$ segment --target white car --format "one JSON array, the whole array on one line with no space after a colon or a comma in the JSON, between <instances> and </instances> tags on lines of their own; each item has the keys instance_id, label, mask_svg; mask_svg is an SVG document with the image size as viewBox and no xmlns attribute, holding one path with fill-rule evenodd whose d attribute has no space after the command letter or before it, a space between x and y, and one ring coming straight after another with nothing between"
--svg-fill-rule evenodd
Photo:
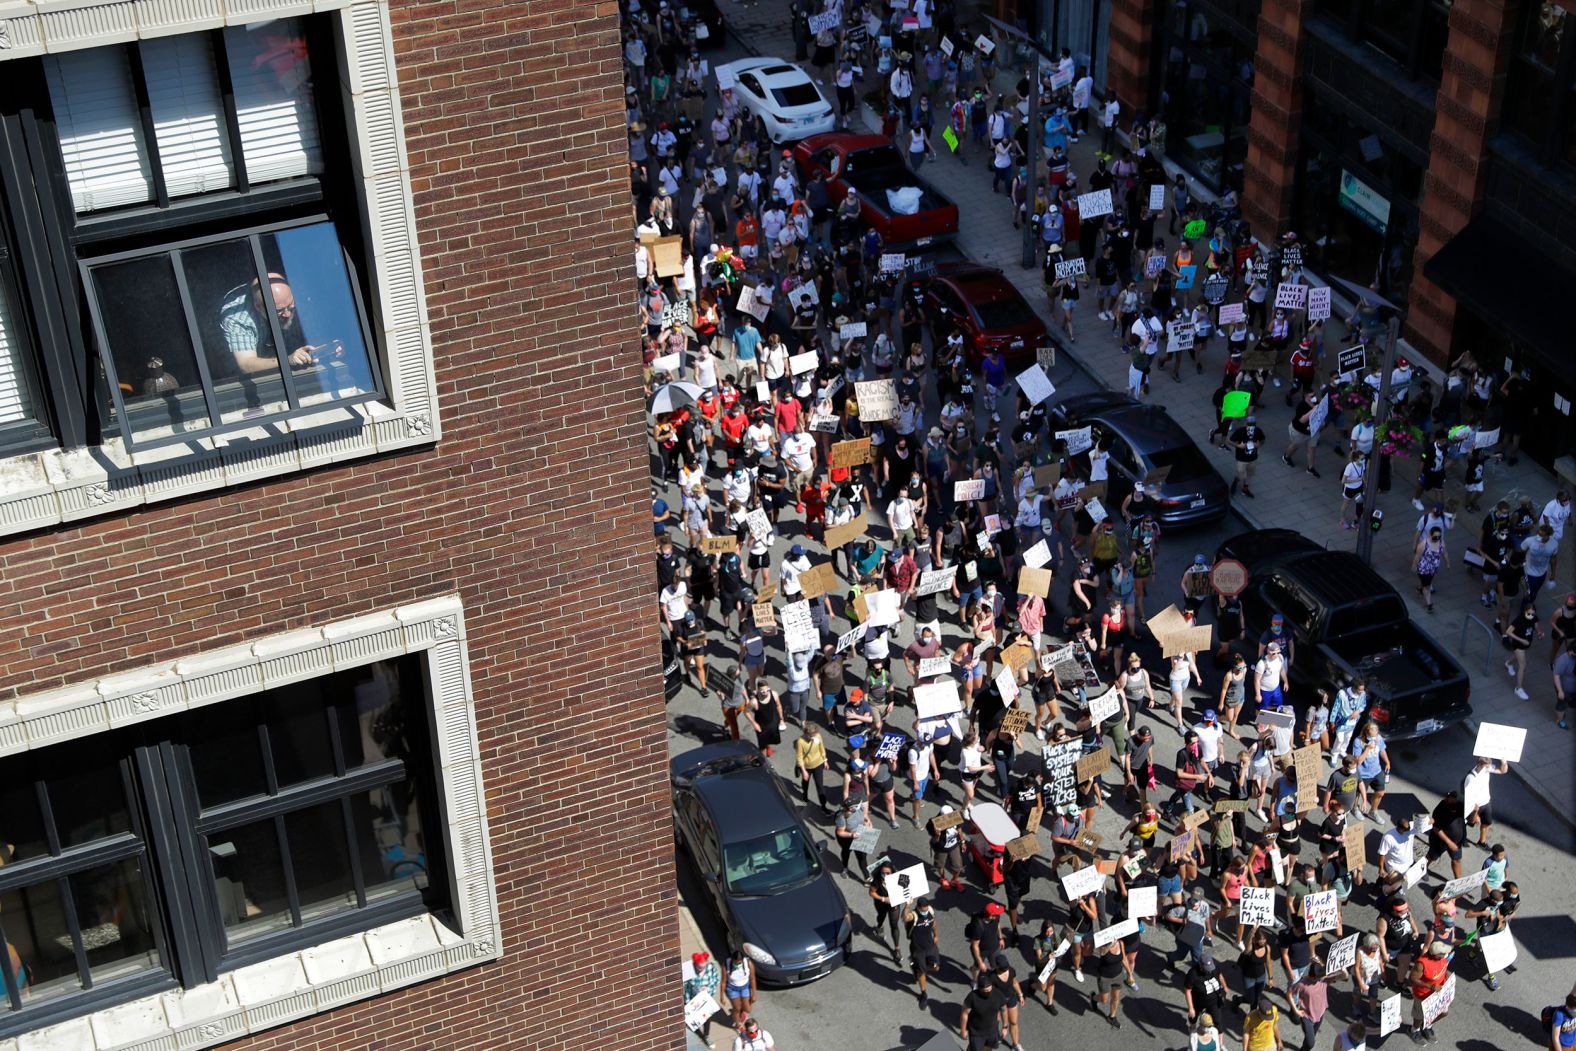
<instances>
[{"instance_id":1,"label":"white car","mask_svg":"<svg viewBox=\"0 0 1576 1051\"><path fill-rule=\"evenodd\" d=\"M822 95L814 81L798 66L777 58L756 57L719 65L715 68L719 89L732 88L735 97L744 109L762 118L774 143L797 140L836 129L835 109Z\"/></svg>"}]
</instances>

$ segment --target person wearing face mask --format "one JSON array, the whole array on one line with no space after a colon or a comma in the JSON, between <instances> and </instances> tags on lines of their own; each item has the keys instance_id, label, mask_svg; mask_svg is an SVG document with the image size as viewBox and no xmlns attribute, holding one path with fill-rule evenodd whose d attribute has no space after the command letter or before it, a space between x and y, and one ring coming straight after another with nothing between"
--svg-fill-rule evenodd
<instances>
[{"instance_id":1,"label":"person wearing face mask","mask_svg":"<svg viewBox=\"0 0 1576 1051\"><path fill-rule=\"evenodd\" d=\"M1436 575L1442 568L1449 568L1450 560L1441 529L1436 526L1430 528L1425 536L1419 536L1414 547L1412 566L1418 580L1417 592L1424 598L1426 611L1430 614L1434 613L1433 596L1433 582Z\"/></svg>"},{"instance_id":2,"label":"person wearing face mask","mask_svg":"<svg viewBox=\"0 0 1576 1051\"><path fill-rule=\"evenodd\" d=\"M940 969L939 929L934 911L929 901L924 898L916 898L902 914L902 922L907 933L912 970L918 986L918 1004L922 1009L928 1002L927 981L929 976L938 973Z\"/></svg>"},{"instance_id":3,"label":"person wearing face mask","mask_svg":"<svg viewBox=\"0 0 1576 1051\"><path fill-rule=\"evenodd\" d=\"M1175 790L1161 812L1167 821L1175 820L1179 810L1190 814L1197 806L1200 798L1207 804L1209 795L1209 773L1202 760L1201 747L1198 734L1190 729L1186 734L1183 746L1176 754L1174 770L1175 774Z\"/></svg>"}]
</instances>

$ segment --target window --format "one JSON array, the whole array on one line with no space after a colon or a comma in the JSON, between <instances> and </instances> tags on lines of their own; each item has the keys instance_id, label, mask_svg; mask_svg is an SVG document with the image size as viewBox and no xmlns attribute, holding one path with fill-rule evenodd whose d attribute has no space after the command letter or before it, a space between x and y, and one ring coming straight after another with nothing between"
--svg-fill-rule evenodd
<instances>
[{"instance_id":1,"label":"window","mask_svg":"<svg viewBox=\"0 0 1576 1051\"><path fill-rule=\"evenodd\" d=\"M446 882L427 830L443 827L435 812L435 772L428 723L422 656L391 659L0 761L4 864L0 866L0 974L6 998L0 1010L0 1037L166 987L200 985L237 966L445 905Z\"/></svg>"},{"instance_id":2,"label":"window","mask_svg":"<svg viewBox=\"0 0 1576 1051\"><path fill-rule=\"evenodd\" d=\"M6 63L7 83L19 85L13 97L0 100L0 137L8 158L27 157L32 170L14 173L0 208L4 237L37 272L28 288L32 311L7 310L0 290L0 452L25 440L2 429L17 420L53 421L60 443L71 449L118 437L134 452L381 397L385 388L365 305L372 290L356 259L366 259L358 186L348 155L324 149L348 141L339 100L335 32L329 18L289 18ZM74 269L78 288L63 287L61 265ZM50 404L37 396L42 376Z\"/></svg>"},{"instance_id":3,"label":"window","mask_svg":"<svg viewBox=\"0 0 1576 1051\"><path fill-rule=\"evenodd\" d=\"M1544 0L1524 8L1519 39L1511 61L1502 118L1505 126L1530 140L1544 164L1562 163L1576 167L1576 16L1552 0Z\"/></svg>"},{"instance_id":4,"label":"window","mask_svg":"<svg viewBox=\"0 0 1576 1051\"><path fill-rule=\"evenodd\" d=\"M1368 44L1400 65L1409 77L1438 80L1441 74L1443 54L1449 33L1448 19L1453 0L1322 0L1321 7L1341 23L1350 37Z\"/></svg>"},{"instance_id":5,"label":"window","mask_svg":"<svg viewBox=\"0 0 1576 1051\"><path fill-rule=\"evenodd\" d=\"M1207 185L1218 190L1240 184L1247 151L1247 133L1251 112L1254 51L1252 33L1210 6L1195 1L1173 3L1165 20L1163 83L1161 110L1166 124L1165 149L1168 157L1176 159Z\"/></svg>"}]
</instances>

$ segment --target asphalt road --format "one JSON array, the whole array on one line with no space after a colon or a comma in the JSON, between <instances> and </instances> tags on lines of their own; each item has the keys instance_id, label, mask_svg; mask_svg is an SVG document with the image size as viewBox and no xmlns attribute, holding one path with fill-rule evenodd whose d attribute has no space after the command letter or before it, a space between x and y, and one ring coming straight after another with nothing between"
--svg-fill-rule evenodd
<instances>
[{"instance_id":1,"label":"asphalt road","mask_svg":"<svg viewBox=\"0 0 1576 1051\"><path fill-rule=\"evenodd\" d=\"M956 1031L969 979L963 924L989 895L976 870L970 870L968 889L937 896L944 964L926 1008L917 1007L912 980L870 926L873 910L861 880L852 875L837 877L856 917L855 952L848 966L804 988L765 991L755 1011L784 1051L833 1046L854 1050L916 1047L938 1031ZM1538 1010L1562 997L1576 979L1576 888L1569 877L1576 838L1510 777L1496 778L1494 804L1501 821L1492 838L1506 844L1524 904L1513 926L1519 946L1519 966L1493 993L1479 980L1481 967L1462 962L1455 1006L1438 1028L1442 1042L1464 1051L1488 1051L1535 1039ZM1087 1039L1172 1048L1185 1045L1185 1005L1175 975L1166 972L1163 955L1174 943L1170 935L1151 928L1137 962L1141 991L1122 996L1120 1036L1092 1013L1087 997L1095 982L1077 985L1065 971L1058 979L1059 1016L1054 1018L1036 1003L1021 1011L1022 1043L1029 1048ZM1392 814L1431 809L1444 789L1457 784L1471 764L1471 741L1465 730L1457 729L1393 749L1394 776L1383 808ZM1180 574L1195 551L1208 552L1242 526L1231 519L1207 528L1169 532L1161 538L1157 586L1165 598L1150 605L1151 615L1172 598ZM671 755L724 735L717 700L686 686L668 705ZM1023 945L1009 954L1021 980L1031 977L1027 938L1045 918L1065 919L1065 900L1043 857L1022 917ZM714 954L725 953L726 939L691 871L679 865L679 891ZM899 831L888 831L878 817L883 847L900 866L929 858L925 835L901 817ZM1331 1015L1320 1030L1318 1046L1327 1047L1352 1012L1345 982L1332 995ZM1111 843L1132 812L1117 792L1098 816L1095 828ZM1097 388L1064 357L1052 376L1060 398ZM1361 888L1342 913L1348 929L1372 930L1375 912ZM1191 722L1217 693L1220 673L1201 655L1205 686L1188 705ZM1162 718L1148 720L1157 736L1156 753L1166 765L1180 742ZM711 661L715 673L729 670L734 650L713 623ZM794 727L769 762L791 787ZM941 801L960 799L955 772L950 771L923 811L928 819ZM803 532L790 511L782 518L777 556ZM1441 881L1432 875L1411 892L1415 912L1427 913L1427 892ZM1148 639L1137 646L1151 671L1161 672L1159 649ZM943 602L948 647L958 641L955 610ZM805 820L831 841L830 823L811 806ZM912 708L898 707L892 718L898 728L912 729ZM780 652L767 668L773 686L783 689ZM839 773L845 751L839 737L827 737ZM1294 1023L1283 1021L1282 1033L1293 1048L1302 1041ZM1239 1042L1240 1016L1216 1019ZM1021 762L1038 750L1032 734L1023 736ZM1481 863L1483 852L1469 846L1465 863L1469 871ZM1065 606L1066 585L1060 581L1052 594L1059 610ZM731 48L708 55L716 63L743 53ZM1370 857L1383 828L1370 822ZM1220 939L1222 961L1235 959L1235 948ZM896 686L908 686L906 671L895 661ZM714 1028L713 1039L725 1047L732 1033ZM899 779L898 807L906 813L907 791ZM824 857L833 872L841 872L834 849ZM899 630L900 646L911 640L911 623ZM852 685L858 684L864 661L855 659ZM1403 1034L1386 1038L1397 1046L1411 1046ZM1228 980L1239 986L1235 967L1225 963ZM825 557L819 546L807 542L815 561ZM664 494L676 509L678 493L670 489ZM1273 992L1272 1000L1284 1007L1284 995Z\"/></svg>"}]
</instances>

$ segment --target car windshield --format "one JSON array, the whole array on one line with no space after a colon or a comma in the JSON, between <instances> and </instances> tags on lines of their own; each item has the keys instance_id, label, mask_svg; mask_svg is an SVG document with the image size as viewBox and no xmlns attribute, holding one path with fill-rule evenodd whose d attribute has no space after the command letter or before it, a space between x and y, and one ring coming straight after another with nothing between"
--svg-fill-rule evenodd
<instances>
[{"instance_id":1,"label":"car windshield","mask_svg":"<svg viewBox=\"0 0 1576 1051\"><path fill-rule=\"evenodd\" d=\"M729 893L745 896L769 895L808 881L821 873L821 863L796 826L748 840L724 845L723 849L726 886Z\"/></svg>"},{"instance_id":2,"label":"car windshield","mask_svg":"<svg viewBox=\"0 0 1576 1051\"><path fill-rule=\"evenodd\" d=\"M1171 469L1167 477L1167 483L1185 482L1208 477L1213 469L1200 451L1193 444L1189 444L1161 450L1148 454L1148 458L1153 468L1167 467Z\"/></svg>"},{"instance_id":3,"label":"car windshield","mask_svg":"<svg viewBox=\"0 0 1576 1051\"><path fill-rule=\"evenodd\" d=\"M821 97L813 85L809 83L797 83L781 86L772 86L770 90L777 104L785 108L813 105L821 102Z\"/></svg>"},{"instance_id":4,"label":"car windshield","mask_svg":"<svg viewBox=\"0 0 1576 1051\"><path fill-rule=\"evenodd\" d=\"M1015 297L974 304L974 309L979 318L982 328L989 330L1016 327L1033 321L1036 317L1022 299Z\"/></svg>"}]
</instances>

